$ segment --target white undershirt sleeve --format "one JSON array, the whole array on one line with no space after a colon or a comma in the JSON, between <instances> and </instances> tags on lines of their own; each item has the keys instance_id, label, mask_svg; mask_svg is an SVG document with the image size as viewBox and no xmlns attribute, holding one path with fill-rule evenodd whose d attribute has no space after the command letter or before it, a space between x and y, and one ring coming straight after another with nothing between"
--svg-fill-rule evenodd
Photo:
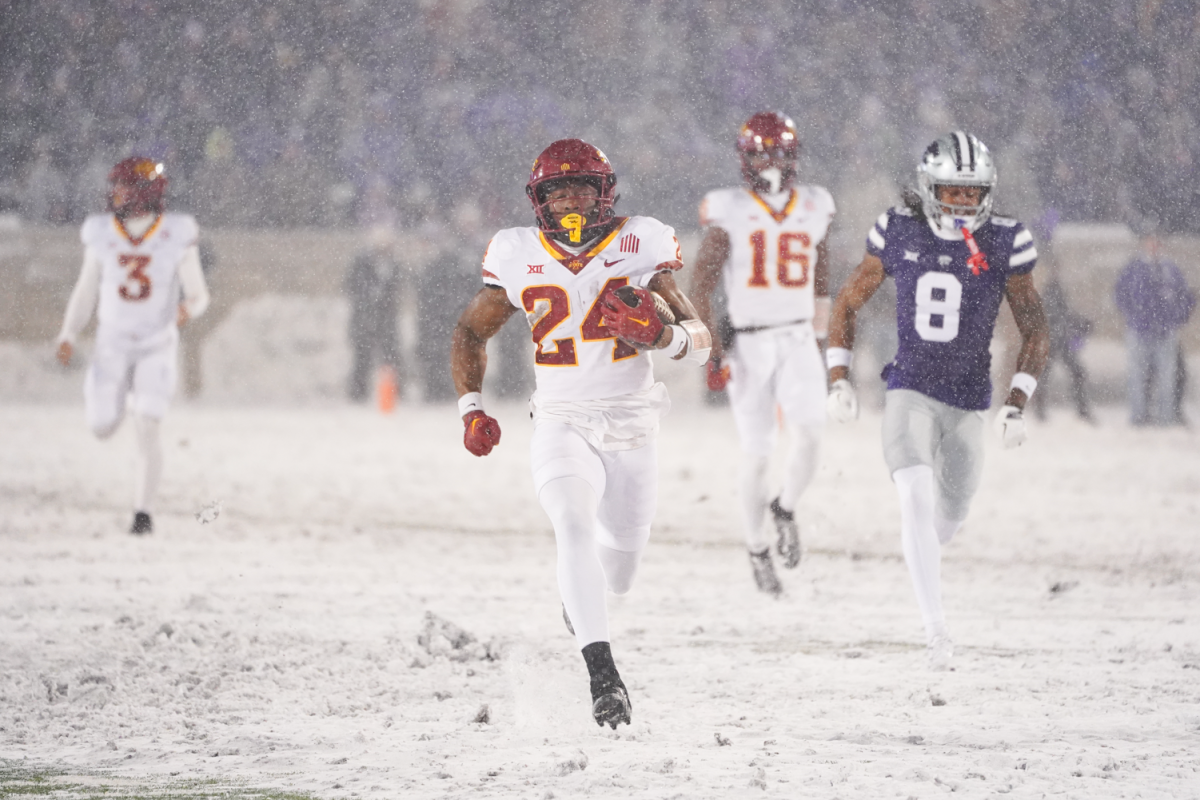
<instances>
[{"instance_id":1,"label":"white undershirt sleeve","mask_svg":"<svg viewBox=\"0 0 1200 800\"><path fill-rule=\"evenodd\" d=\"M199 252L197 245L192 245L185 251L178 268L183 294L183 302L189 318L193 319L203 314L210 302L210 294L207 288L200 262Z\"/></svg>"},{"instance_id":2,"label":"white undershirt sleeve","mask_svg":"<svg viewBox=\"0 0 1200 800\"><path fill-rule=\"evenodd\" d=\"M74 343L75 339L88 323L96 306L99 295L100 273L100 263L93 249L85 248L84 259L80 274L75 285L68 303L62 328L56 341Z\"/></svg>"}]
</instances>

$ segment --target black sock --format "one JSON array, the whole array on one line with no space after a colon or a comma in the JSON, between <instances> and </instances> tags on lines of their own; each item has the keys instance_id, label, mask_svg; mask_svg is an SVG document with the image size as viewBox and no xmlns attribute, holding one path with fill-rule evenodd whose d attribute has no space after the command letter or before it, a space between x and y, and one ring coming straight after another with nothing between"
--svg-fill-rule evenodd
<instances>
[{"instance_id":1,"label":"black sock","mask_svg":"<svg viewBox=\"0 0 1200 800\"><path fill-rule=\"evenodd\" d=\"M585 646L581 651L589 672L593 697L605 693L614 686L623 685L620 678L611 653L611 648L609 642L595 642Z\"/></svg>"}]
</instances>

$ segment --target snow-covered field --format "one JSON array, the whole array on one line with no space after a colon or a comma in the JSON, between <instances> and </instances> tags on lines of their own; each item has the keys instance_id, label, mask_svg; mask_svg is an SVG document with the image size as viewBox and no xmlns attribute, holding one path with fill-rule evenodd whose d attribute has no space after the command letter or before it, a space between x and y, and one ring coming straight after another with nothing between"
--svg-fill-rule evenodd
<instances>
[{"instance_id":1,"label":"snow-covered field","mask_svg":"<svg viewBox=\"0 0 1200 800\"><path fill-rule=\"evenodd\" d=\"M897 505L879 453L877 415L829 431L822 472L802 505L808 555L777 602L754 592L737 528L733 477L738 451L727 411L682 403L663 424L659 518L635 592L611 601L615 654L635 704L633 726L601 731L589 718L585 667L562 623L554 578L552 534L532 495L527 469L529 423L522 407L499 408L505 439L493 456L475 460L460 447L460 424L450 407L403 408L389 418L358 408L243 409L181 403L166 420L167 468L155 535L141 540L128 536L132 432L102 444L86 434L79 406L7 403L0 416L0 758L106 779L114 786L152 786L203 778L306 792L322 798L856 797L1014 796L1200 798L1200 441L1188 430L1131 430L1114 407L1091 429L1060 410L1018 451L989 450L984 484L967 527L945 553L945 597L959 653L953 673L925 672L919 620L899 548ZM194 514L215 501L222 509L217 521L201 525Z\"/></svg>"}]
</instances>

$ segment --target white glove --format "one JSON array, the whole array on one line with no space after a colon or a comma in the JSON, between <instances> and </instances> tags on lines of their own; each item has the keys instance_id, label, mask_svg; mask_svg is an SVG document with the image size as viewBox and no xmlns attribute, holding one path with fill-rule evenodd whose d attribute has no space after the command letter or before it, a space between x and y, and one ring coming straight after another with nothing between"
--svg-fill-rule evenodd
<instances>
[{"instance_id":1,"label":"white glove","mask_svg":"<svg viewBox=\"0 0 1200 800\"><path fill-rule=\"evenodd\" d=\"M838 423L847 423L857 419L859 410L855 389L847 379L841 379L834 382L831 387L827 399L827 415Z\"/></svg>"},{"instance_id":2,"label":"white glove","mask_svg":"<svg viewBox=\"0 0 1200 800\"><path fill-rule=\"evenodd\" d=\"M997 413L994 424L997 433L1005 449L1011 449L1019 446L1026 441L1026 428L1022 410L1014 406L1004 405Z\"/></svg>"}]
</instances>

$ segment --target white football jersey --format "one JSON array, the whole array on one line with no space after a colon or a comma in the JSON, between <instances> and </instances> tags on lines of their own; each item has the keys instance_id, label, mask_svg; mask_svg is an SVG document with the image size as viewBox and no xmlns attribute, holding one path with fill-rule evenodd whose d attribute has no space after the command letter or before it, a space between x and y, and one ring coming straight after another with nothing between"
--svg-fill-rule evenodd
<instances>
[{"instance_id":1,"label":"white football jersey","mask_svg":"<svg viewBox=\"0 0 1200 800\"><path fill-rule=\"evenodd\" d=\"M723 274L730 318L735 328L779 325L812 319L814 314L813 274L817 260L817 247L826 236L836 210L833 199L825 188L814 186L800 186L793 189L779 212L747 188L730 188L711 191L705 196L700 209L701 225L721 227L730 237L730 254Z\"/></svg>"},{"instance_id":2,"label":"white football jersey","mask_svg":"<svg viewBox=\"0 0 1200 800\"><path fill-rule=\"evenodd\" d=\"M682 268L680 249L672 228L652 218L637 216L618 220L617 227L601 241L576 256L532 226L500 230L490 242L483 261L483 284L503 289L511 303L526 314L537 349L534 357L538 399L544 401L597 400L645 390L654 384L650 355L616 339L604 324L599 300L607 291L626 284L645 287L657 272Z\"/></svg>"},{"instance_id":3,"label":"white football jersey","mask_svg":"<svg viewBox=\"0 0 1200 800\"><path fill-rule=\"evenodd\" d=\"M198 227L192 215L165 212L142 237L135 239L128 234L114 214L90 215L81 228L81 240L100 260L99 302L97 308L98 332L138 338L149 336L174 325L181 294L178 267L186 250L197 243Z\"/></svg>"}]
</instances>

